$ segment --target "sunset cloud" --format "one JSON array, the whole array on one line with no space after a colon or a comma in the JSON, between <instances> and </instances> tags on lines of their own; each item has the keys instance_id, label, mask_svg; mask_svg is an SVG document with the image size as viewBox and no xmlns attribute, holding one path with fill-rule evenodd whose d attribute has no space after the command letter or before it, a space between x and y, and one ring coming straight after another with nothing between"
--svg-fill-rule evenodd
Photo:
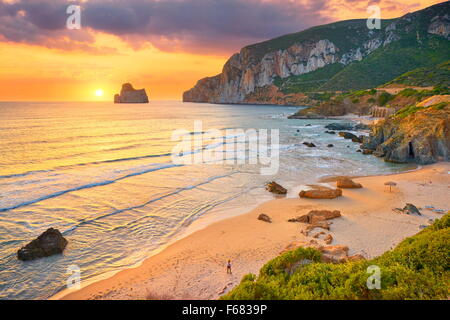
<instances>
[{"instance_id":1,"label":"sunset cloud","mask_svg":"<svg viewBox=\"0 0 450 320\"><path fill-rule=\"evenodd\" d=\"M312 26L337 20L341 17L353 18L357 15L365 17L367 6L371 4L377 4L381 6L386 17L396 16L419 8L424 4L429 5L439 1L353 0L277 0L101 0L77 1L55 0L1 0L0 5L0 38L6 41L26 43L67 50L78 49L88 51L109 49L95 47L95 33L101 32L117 36L134 48L138 49L147 45L151 45L165 51L205 52L209 53L234 51L243 45L302 30ZM67 17L66 9L69 4L80 4L82 8L82 30L67 30L65 26Z\"/></svg>"},{"instance_id":2,"label":"sunset cloud","mask_svg":"<svg viewBox=\"0 0 450 320\"><path fill-rule=\"evenodd\" d=\"M382 18L393 18L441 2L437 0L231 0L83 0L78 2L70 0L0 0L0 100L76 100L90 100L94 91L101 87L105 92L105 99L110 101L122 83L129 82L148 89L151 99L180 99L182 92L192 87L198 79L220 73L226 60L243 46L285 34L300 31L313 26L344 19L367 18L367 6L378 3L382 10ZM66 30L66 9L71 4L82 4L81 30Z\"/></svg>"}]
</instances>

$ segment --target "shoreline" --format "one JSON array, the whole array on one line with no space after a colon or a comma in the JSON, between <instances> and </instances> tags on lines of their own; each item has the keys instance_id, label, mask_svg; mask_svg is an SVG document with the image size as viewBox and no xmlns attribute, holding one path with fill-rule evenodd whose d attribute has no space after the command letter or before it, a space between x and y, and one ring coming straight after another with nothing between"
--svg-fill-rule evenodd
<instances>
[{"instance_id":1,"label":"shoreline","mask_svg":"<svg viewBox=\"0 0 450 320\"><path fill-rule=\"evenodd\" d=\"M349 245L351 254L361 253L369 258L382 254L405 238L419 232L419 225L426 225L428 220L439 218L441 214L422 209L423 216L412 216L393 213L392 208L403 207L407 201L419 207L433 205L437 208L448 210L446 199L450 182L450 162L444 162L400 173L356 178L354 180L363 184L363 189L344 189L344 196L333 200L314 200L295 198L286 198L267 201L246 213L242 213L214 222L187 235L176 237L174 241L159 249L136 267L118 271L112 276L88 283L79 290L64 289L49 299L146 299L149 295L153 299L215 299L239 283L243 275L250 273L258 273L261 266L276 256L293 242L308 241L307 237L300 232L306 225L299 223L288 223L287 219L318 209L340 210L343 216L334 220L330 230L333 240L332 245L339 244ZM386 192L384 184L388 177L398 183L397 188L391 192ZM273 219L273 223L268 223L257 220L259 213L266 213ZM228 259L233 261L233 275L226 275L225 266Z\"/></svg>"}]
</instances>

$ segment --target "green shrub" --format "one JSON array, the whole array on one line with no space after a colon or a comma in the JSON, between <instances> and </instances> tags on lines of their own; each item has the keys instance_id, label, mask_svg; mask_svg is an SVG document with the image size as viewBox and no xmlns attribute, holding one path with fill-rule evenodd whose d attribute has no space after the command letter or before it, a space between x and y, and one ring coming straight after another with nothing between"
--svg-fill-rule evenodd
<instances>
[{"instance_id":1,"label":"green shrub","mask_svg":"<svg viewBox=\"0 0 450 320\"><path fill-rule=\"evenodd\" d=\"M378 104L381 106L383 106L388 102L394 98L395 97L387 92L383 92L379 95L378 100Z\"/></svg>"},{"instance_id":2,"label":"green shrub","mask_svg":"<svg viewBox=\"0 0 450 320\"><path fill-rule=\"evenodd\" d=\"M418 91L414 89L411 88L407 88L403 90L398 93L400 96L409 97L417 95Z\"/></svg>"},{"instance_id":3,"label":"green shrub","mask_svg":"<svg viewBox=\"0 0 450 320\"><path fill-rule=\"evenodd\" d=\"M420 110L422 110L425 108L412 105L407 107L406 107L399 110L395 115L399 117L400 118L404 118L410 115L415 113Z\"/></svg>"},{"instance_id":4,"label":"green shrub","mask_svg":"<svg viewBox=\"0 0 450 320\"><path fill-rule=\"evenodd\" d=\"M445 107L449 105L449 103L447 102L443 102L436 104L430 107L436 110L441 110L445 108Z\"/></svg>"},{"instance_id":5,"label":"green shrub","mask_svg":"<svg viewBox=\"0 0 450 320\"><path fill-rule=\"evenodd\" d=\"M240 284L221 299L269 300L274 299L424 299L447 299L450 286L450 223L450 212L439 220L413 237L408 238L403 241L394 249L372 260L363 260L338 264L324 263L320 262L320 252L314 249L308 249L300 248L286 253L270 261L261 269L259 277L252 275L245 275ZM367 267L373 265L379 266L381 273L381 289L369 290L366 283L368 278ZM302 264L306 259L311 261L307 264Z\"/></svg>"}]
</instances>

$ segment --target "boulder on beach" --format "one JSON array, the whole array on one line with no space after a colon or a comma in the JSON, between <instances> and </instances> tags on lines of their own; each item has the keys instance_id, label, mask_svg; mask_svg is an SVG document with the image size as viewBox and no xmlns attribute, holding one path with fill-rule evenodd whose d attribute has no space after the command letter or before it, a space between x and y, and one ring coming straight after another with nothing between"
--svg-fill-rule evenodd
<instances>
[{"instance_id":1,"label":"boulder on beach","mask_svg":"<svg viewBox=\"0 0 450 320\"><path fill-rule=\"evenodd\" d=\"M346 261L347 261L349 248L347 246L343 245L335 245L333 246L328 246L324 247L320 250L322 253L322 257L321 255L322 262L333 263L342 263Z\"/></svg>"},{"instance_id":2,"label":"boulder on beach","mask_svg":"<svg viewBox=\"0 0 450 320\"><path fill-rule=\"evenodd\" d=\"M330 230L330 223L326 221L317 221L307 226L305 230L306 230L307 234L312 230L316 228L321 228L326 230Z\"/></svg>"},{"instance_id":3,"label":"boulder on beach","mask_svg":"<svg viewBox=\"0 0 450 320\"><path fill-rule=\"evenodd\" d=\"M418 208L414 205L410 203L407 203L403 209L403 212L407 214L414 214L421 215L421 213Z\"/></svg>"},{"instance_id":4,"label":"boulder on beach","mask_svg":"<svg viewBox=\"0 0 450 320\"><path fill-rule=\"evenodd\" d=\"M277 194L285 194L287 193L287 189L286 189L274 181L273 181L266 184L266 190L268 190L270 192Z\"/></svg>"},{"instance_id":5,"label":"boulder on beach","mask_svg":"<svg viewBox=\"0 0 450 320\"><path fill-rule=\"evenodd\" d=\"M32 241L25 246L18 250L17 255L19 260L23 260L23 261L36 259L49 256L56 254L61 254L65 248L68 242L62 235L58 229L50 228L39 236L38 238Z\"/></svg>"},{"instance_id":6,"label":"boulder on beach","mask_svg":"<svg viewBox=\"0 0 450 320\"><path fill-rule=\"evenodd\" d=\"M341 215L340 211L336 210L333 211L329 210L311 210L308 214L304 215L294 218L288 220L288 222L297 222L314 224L315 223L321 221L333 219L341 216Z\"/></svg>"},{"instance_id":7,"label":"boulder on beach","mask_svg":"<svg viewBox=\"0 0 450 320\"><path fill-rule=\"evenodd\" d=\"M362 188L362 185L359 183L357 183L352 180L348 178L341 178L337 180L337 187L340 188L350 188L348 189L357 188Z\"/></svg>"},{"instance_id":8,"label":"boulder on beach","mask_svg":"<svg viewBox=\"0 0 450 320\"><path fill-rule=\"evenodd\" d=\"M400 213L409 214L407 215L413 214L422 215L418 208L414 205L410 203L407 203L404 208L394 208L393 211Z\"/></svg>"},{"instance_id":9,"label":"boulder on beach","mask_svg":"<svg viewBox=\"0 0 450 320\"><path fill-rule=\"evenodd\" d=\"M304 190L300 191L299 195L301 198L320 199L333 199L342 196L342 190L340 189L320 188L315 188L317 189L308 190Z\"/></svg>"},{"instance_id":10,"label":"boulder on beach","mask_svg":"<svg viewBox=\"0 0 450 320\"><path fill-rule=\"evenodd\" d=\"M267 215L265 214L261 214L258 216L258 220L259 220L270 223L272 222L271 218Z\"/></svg>"},{"instance_id":11,"label":"boulder on beach","mask_svg":"<svg viewBox=\"0 0 450 320\"><path fill-rule=\"evenodd\" d=\"M339 210L332 210L334 211L328 210L313 210L308 213L309 218L310 217L310 222L314 222L314 220L328 220L336 218L341 217L341 214Z\"/></svg>"},{"instance_id":12,"label":"boulder on beach","mask_svg":"<svg viewBox=\"0 0 450 320\"><path fill-rule=\"evenodd\" d=\"M309 216L307 215L304 215L294 218L289 219L288 222L296 222L305 223L309 223Z\"/></svg>"}]
</instances>

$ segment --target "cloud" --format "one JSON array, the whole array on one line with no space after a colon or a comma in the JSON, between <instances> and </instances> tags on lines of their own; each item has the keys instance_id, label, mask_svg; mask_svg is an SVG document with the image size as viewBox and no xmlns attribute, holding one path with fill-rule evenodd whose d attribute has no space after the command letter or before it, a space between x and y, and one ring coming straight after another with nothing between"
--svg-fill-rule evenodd
<instances>
[{"instance_id":1,"label":"cloud","mask_svg":"<svg viewBox=\"0 0 450 320\"><path fill-rule=\"evenodd\" d=\"M75 48L87 49L93 46L95 39L94 32L102 32L118 36L135 49L150 44L163 50L196 52L200 51L213 52L229 52L249 43L300 30L327 21L326 17L318 16L316 12L323 5L324 1L315 1L310 4L301 4L288 0L273 1L265 0L92 0L82 2L82 30L67 30L65 26L67 6L76 2L61 0L21 0L11 1L0 0L0 38L6 41L34 44L71 50Z\"/></svg>"},{"instance_id":2,"label":"cloud","mask_svg":"<svg viewBox=\"0 0 450 320\"><path fill-rule=\"evenodd\" d=\"M331 12L336 6L359 8L367 7L369 2L385 2L391 6L397 6L399 2L394 0L377 0L373 1L353 0L223 0L89 0L81 1L82 13L82 30L67 30L65 26L67 5L77 2L65 0L0 0L0 39L7 41L28 43L69 50L77 49L86 50L96 50L95 41L95 32L101 32L117 36L136 49L150 45L166 51L178 51L228 54L247 44L269 39L284 34L298 31L336 19Z\"/></svg>"}]
</instances>

